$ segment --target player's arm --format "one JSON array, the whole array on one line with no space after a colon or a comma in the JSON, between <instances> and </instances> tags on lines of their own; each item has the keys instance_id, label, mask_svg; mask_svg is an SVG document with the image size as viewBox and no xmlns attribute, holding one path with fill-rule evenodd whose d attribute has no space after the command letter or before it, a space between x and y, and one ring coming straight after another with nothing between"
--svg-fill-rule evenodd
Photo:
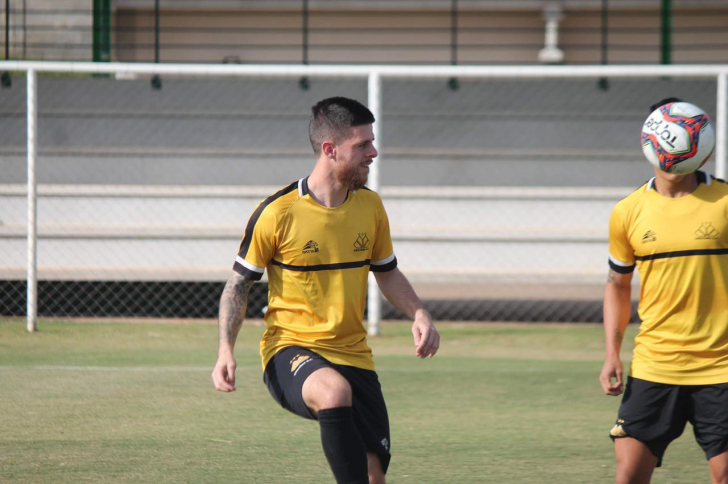
<instances>
[{"instance_id":1,"label":"player's arm","mask_svg":"<svg viewBox=\"0 0 728 484\"><path fill-rule=\"evenodd\" d=\"M606 287L603 308L605 339L605 361L600 376L600 381L602 388L607 395L618 396L624 391L623 374L623 366L620 355L622 342L631 316L631 288L632 272L620 273L610 268Z\"/></svg>"},{"instance_id":2,"label":"player's arm","mask_svg":"<svg viewBox=\"0 0 728 484\"><path fill-rule=\"evenodd\" d=\"M382 292L389 302L414 321L412 328L416 350L416 356L422 358L434 356L439 348L440 337L435 327L430 314L426 310L409 282L397 267L392 270L384 272L374 272L375 277Z\"/></svg>"},{"instance_id":3,"label":"player's arm","mask_svg":"<svg viewBox=\"0 0 728 484\"><path fill-rule=\"evenodd\" d=\"M246 312L249 292L254 282L245 278L238 273L234 273L226 283L221 296L219 306L219 338L218 359L212 374L212 378L216 389L225 392L235 391L235 378L236 362L233 354L234 346Z\"/></svg>"}]
</instances>

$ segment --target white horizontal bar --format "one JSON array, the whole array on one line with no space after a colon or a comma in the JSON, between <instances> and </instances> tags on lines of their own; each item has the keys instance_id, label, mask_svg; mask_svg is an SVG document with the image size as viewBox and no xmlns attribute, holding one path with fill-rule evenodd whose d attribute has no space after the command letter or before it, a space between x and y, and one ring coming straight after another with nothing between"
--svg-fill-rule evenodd
<instances>
[{"instance_id":1,"label":"white horizontal bar","mask_svg":"<svg viewBox=\"0 0 728 484\"><path fill-rule=\"evenodd\" d=\"M0 61L0 71L22 71L84 73L105 73L211 76L227 76L240 75L264 77L367 77L374 72L383 77L476 78L517 78L540 77L554 78L577 77L584 78L613 77L715 77L728 71L728 65L649 65L559 66L459 66L433 65L412 66L390 65L273 65L185 64L62 62L52 61Z\"/></svg>"}]
</instances>

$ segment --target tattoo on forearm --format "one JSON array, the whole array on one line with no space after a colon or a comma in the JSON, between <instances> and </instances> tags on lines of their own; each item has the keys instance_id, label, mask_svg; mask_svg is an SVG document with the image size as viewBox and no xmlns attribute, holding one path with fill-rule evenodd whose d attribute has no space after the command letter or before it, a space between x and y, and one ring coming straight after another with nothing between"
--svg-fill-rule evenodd
<instances>
[{"instance_id":1,"label":"tattoo on forearm","mask_svg":"<svg viewBox=\"0 0 728 484\"><path fill-rule=\"evenodd\" d=\"M238 275L234 275L227 282L224 288L220 299L219 308L219 340L225 340L234 345L236 339L244 319L247 307L249 291L254 283Z\"/></svg>"},{"instance_id":2,"label":"tattoo on forearm","mask_svg":"<svg viewBox=\"0 0 728 484\"><path fill-rule=\"evenodd\" d=\"M607 282L610 283L614 282L616 280L617 274L616 272L610 269L608 275L608 277Z\"/></svg>"},{"instance_id":3,"label":"tattoo on forearm","mask_svg":"<svg viewBox=\"0 0 728 484\"><path fill-rule=\"evenodd\" d=\"M619 345L621 345L623 339L623 335L621 331L618 329L616 329L613 336L614 340L614 342L618 344Z\"/></svg>"}]
</instances>

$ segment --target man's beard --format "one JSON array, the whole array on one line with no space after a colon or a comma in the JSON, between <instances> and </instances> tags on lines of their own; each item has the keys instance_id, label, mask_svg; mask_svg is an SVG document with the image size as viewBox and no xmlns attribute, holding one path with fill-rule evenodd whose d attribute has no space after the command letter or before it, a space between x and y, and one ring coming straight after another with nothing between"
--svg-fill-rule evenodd
<instances>
[{"instance_id":1,"label":"man's beard","mask_svg":"<svg viewBox=\"0 0 728 484\"><path fill-rule=\"evenodd\" d=\"M367 174L363 176L359 173L360 165L356 165L345 171L336 173L336 177L339 182L345 186L350 190L357 190L361 188L366 184L368 178Z\"/></svg>"}]
</instances>

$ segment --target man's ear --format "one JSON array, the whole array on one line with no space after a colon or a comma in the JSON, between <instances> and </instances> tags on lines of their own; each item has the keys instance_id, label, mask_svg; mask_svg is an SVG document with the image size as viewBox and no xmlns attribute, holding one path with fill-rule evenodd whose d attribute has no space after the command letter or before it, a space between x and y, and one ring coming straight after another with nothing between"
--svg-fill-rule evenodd
<instances>
[{"instance_id":1,"label":"man's ear","mask_svg":"<svg viewBox=\"0 0 728 484\"><path fill-rule=\"evenodd\" d=\"M334 143L330 141L324 141L322 144L322 153L328 157L330 158L334 158L336 154L336 147Z\"/></svg>"}]
</instances>

